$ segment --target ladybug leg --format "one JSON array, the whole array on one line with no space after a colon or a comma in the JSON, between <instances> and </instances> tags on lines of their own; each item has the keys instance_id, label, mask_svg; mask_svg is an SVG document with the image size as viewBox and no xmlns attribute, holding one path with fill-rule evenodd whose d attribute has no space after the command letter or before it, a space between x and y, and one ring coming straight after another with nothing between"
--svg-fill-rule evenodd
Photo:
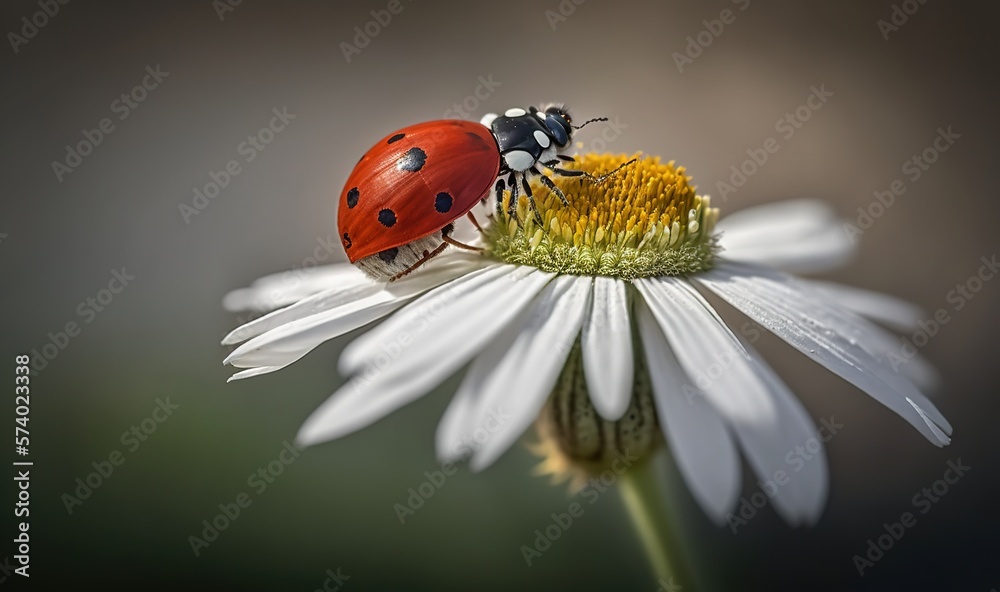
<instances>
[{"instance_id":1,"label":"ladybug leg","mask_svg":"<svg viewBox=\"0 0 1000 592\"><path fill-rule=\"evenodd\" d=\"M541 183L547 187L550 191L558 196L562 202L564 206L568 206L569 203L564 194L551 180L549 177L543 174L535 167L531 167L530 171L535 174L539 175Z\"/></svg>"},{"instance_id":2,"label":"ladybug leg","mask_svg":"<svg viewBox=\"0 0 1000 592\"><path fill-rule=\"evenodd\" d=\"M584 176L593 179L597 178L581 170L569 170L558 168L558 161L554 160L551 160L546 162L541 163L543 166L560 176L571 177L575 177Z\"/></svg>"},{"instance_id":3,"label":"ladybug leg","mask_svg":"<svg viewBox=\"0 0 1000 592\"><path fill-rule=\"evenodd\" d=\"M582 176L593 182L598 184L603 182L608 178L627 166L634 163L637 159L633 158L615 169L599 177L596 177L584 171L574 170L569 170L558 168L556 161L548 161L541 164L551 170L555 174L568 177L577 177Z\"/></svg>"},{"instance_id":4,"label":"ladybug leg","mask_svg":"<svg viewBox=\"0 0 1000 592\"><path fill-rule=\"evenodd\" d=\"M528 198L530 207L534 215L535 221L540 227L544 227L544 222L538 211L536 203L529 184L527 180L527 174L521 176L522 185L525 193Z\"/></svg>"},{"instance_id":5,"label":"ladybug leg","mask_svg":"<svg viewBox=\"0 0 1000 592\"><path fill-rule=\"evenodd\" d=\"M558 153L555 157L563 161L570 162L576 162L575 158L571 156L559 154Z\"/></svg>"},{"instance_id":6,"label":"ladybug leg","mask_svg":"<svg viewBox=\"0 0 1000 592\"><path fill-rule=\"evenodd\" d=\"M471 211L467 213L467 216L470 220L474 226L480 233L484 232L481 226L478 222L473 213Z\"/></svg>"},{"instance_id":7,"label":"ladybug leg","mask_svg":"<svg viewBox=\"0 0 1000 592\"><path fill-rule=\"evenodd\" d=\"M596 178L595 183L601 183L608 178L617 173L624 168L636 162L637 158L634 158L624 163L615 169L601 176Z\"/></svg>"},{"instance_id":8,"label":"ladybug leg","mask_svg":"<svg viewBox=\"0 0 1000 592\"><path fill-rule=\"evenodd\" d=\"M459 248L477 252L481 252L485 249L479 247L475 247L461 242L451 237L450 235L454 230L454 224L449 224L441 229L442 240L446 243Z\"/></svg>"},{"instance_id":9,"label":"ladybug leg","mask_svg":"<svg viewBox=\"0 0 1000 592\"><path fill-rule=\"evenodd\" d=\"M512 172L508 178L507 182L511 190L511 196L508 205L508 217L514 219L520 228L522 224L517 215L517 211L516 211L519 200L519 190L517 181L516 172Z\"/></svg>"},{"instance_id":10,"label":"ladybug leg","mask_svg":"<svg viewBox=\"0 0 1000 592\"><path fill-rule=\"evenodd\" d=\"M499 221L503 214L503 194L506 188L504 178L499 178L496 183L495 188L496 213L496 217Z\"/></svg>"},{"instance_id":11,"label":"ladybug leg","mask_svg":"<svg viewBox=\"0 0 1000 592\"><path fill-rule=\"evenodd\" d=\"M556 186L553 182L548 176L544 175L540 175L540 179L541 183L547 187L551 192L557 195L562 202L564 206L568 206L569 202L560 188Z\"/></svg>"},{"instance_id":12,"label":"ladybug leg","mask_svg":"<svg viewBox=\"0 0 1000 592\"><path fill-rule=\"evenodd\" d=\"M484 249L480 247L475 247L461 242L447 235L443 235L442 240L446 243L461 249L477 252L482 252Z\"/></svg>"},{"instance_id":13,"label":"ladybug leg","mask_svg":"<svg viewBox=\"0 0 1000 592\"><path fill-rule=\"evenodd\" d=\"M429 252L425 251L423 256L412 265L389 279L390 283L409 274L440 253L448 246L448 242L444 242L432 251Z\"/></svg>"}]
</instances>

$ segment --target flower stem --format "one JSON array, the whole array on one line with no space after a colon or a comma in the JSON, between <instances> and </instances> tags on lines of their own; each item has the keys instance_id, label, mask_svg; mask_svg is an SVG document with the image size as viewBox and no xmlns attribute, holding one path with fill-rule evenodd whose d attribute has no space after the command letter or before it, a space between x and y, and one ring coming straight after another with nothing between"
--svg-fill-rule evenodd
<instances>
[{"instance_id":1,"label":"flower stem","mask_svg":"<svg viewBox=\"0 0 1000 592\"><path fill-rule=\"evenodd\" d=\"M693 588L694 583L683 567L676 538L669 519L666 508L667 499L658 485L653 462L646 460L628 470L621 475L619 485L622 498L656 576L661 590L672 592L683 588L687 592Z\"/></svg>"}]
</instances>

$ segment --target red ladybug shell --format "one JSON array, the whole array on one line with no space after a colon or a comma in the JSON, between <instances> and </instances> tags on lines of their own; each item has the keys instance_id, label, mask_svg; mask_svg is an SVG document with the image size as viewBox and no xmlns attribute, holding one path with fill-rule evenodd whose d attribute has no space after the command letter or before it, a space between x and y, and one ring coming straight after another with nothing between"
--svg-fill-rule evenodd
<instances>
[{"instance_id":1,"label":"red ladybug shell","mask_svg":"<svg viewBox=\"0 0 1000 592\"><path fill-rule=\"evenodd\" d=\"M499 149L490 129L478 123L458 120L439 120L413 125L385 137L364 155L349 177L340 197L338 216L339 235L351 263L368 256L411 242L435 232L468 212L490 191L499 171L501 159Z\"/></svg>"}]
</instances>

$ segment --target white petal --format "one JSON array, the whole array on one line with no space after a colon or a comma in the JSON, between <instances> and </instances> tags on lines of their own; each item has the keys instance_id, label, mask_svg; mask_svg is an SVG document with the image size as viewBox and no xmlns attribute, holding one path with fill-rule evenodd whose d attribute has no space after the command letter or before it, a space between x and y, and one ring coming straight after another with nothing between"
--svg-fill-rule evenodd
<instances>
[{"instance_id":1,"label":"white petal","mask_svg":"<svg viewBox=\"0 0 1000 592\"><path fill-rule=\"evenodd\" d=\"M787 275L763 267L723 262L714 269L698 276L697 280L738 309L822 365L850 382L907 420L933 443L941 447L950 441L945 432L951 433L951 426L934 406L907 378L892 371L887 361L866 341L873 332L873 327L865 321L844 311ZM934 421L925 421L925 414Z\"/></svg>"},{"instance_id":2,"label":"white petal","mask_svg":"<svg viewBox=\"0 0 1000 592\"><path fill-rule=\"evenodd\" d=\"M324 342L339 336L383 317L402 306L413 296L401 297L391 296L382 290L375 294L328 311L285 324L252 339L237 348L222 362L240 368L253 368L263 366L285 367L296 361Z\"/></svg>"},{"instance_id":3,"label":"white petal","mask_svg":"<svg viewBox=\"0 0 1000 592\"><path fill-rule=\"evenodd\" d=\"M856 314L903 332L909 332L918 328L917 322L926 317L919 307L907 301L888 295L841 284L814 280L799 280L803 283L816 289L830 300ZM937 371L921 354L917 353L897 369L923 389L932 389L940 383L940 377ZM877 341L875 347L882 357L892 352L898 355L900 351L900 340L892 334L879 330L875 332Z\"/></svg>"},{"instance_id":4,"label":"white petal","mask_svg":"<svg viewBox=\"0 0 1000 592\"><path fill-rule=\"evenodd\" d=\"M356 339L345 348L339 360L339 371L347 376L358 371L369 361L382 353L386 344L399 341L401 335L405 341L422 334L431 339L439 339L433 327L440 326L442 316L449 323L471 327L496 315L505 323L551 279L552 275L532 268L497 264L469 274L453 282L441 286L425 294L375 328ZM460 350L459 355L468 350L466 342L455 342L448 345L453 351Z\"/></svg>"},{"instance_id":5,"label":"white petal","mask_svg":"<svg viewBox=\"0 0 1000 592\"><path fill-rule=\"evenodd\" d=\"M656 321L640 298L636 300L636 318L654 393L654 401L661 426L679 469L693 495L705 512L718 524L725 524L727 513L734 508L741 486L741 466L734 443L721 417L701 394L685 394L682 389L688 382Z\"/></svg>"},{"instance_id":6,"label":"white petal","mask_svg":"<svg viewBox=\"0 0 1000 592\"><path fill-rule=\"evenodd\" d=\"M831 208L820 200L803 199L756 206L727 216L717 223L716 230L722 233L720 240L726 259L766 264L791 272L816 272L836 267L847 261L854 251L854 245L842 228L842 221L837 218Z\"/></svg>"},{"instance_id":7,"label":"white petal","mask_svg":"<svg viewBox=\"0 0 1000 592\"><path fill-rule=\"evenodd\" d=\"M251 368L238 372L227 379L227 382L230 382L270 373L277 371L285 366L260 366L262 367Z\"/></svg>"},{"instance_id":8,"label":"white petal","mask_svg":"<svg viewBox=\"0 0 1000 592\"><path fill-rule=\"evenodd\" d=\"M584 324L582 332L582 351L585 375L591 401L598 414L610 421L616 421L623 416L629 405L632 393L634 368L631 325L629 317L626 285L622 280L606 277L596 277L594 281L593 296L590 313Z\"/></svg>"},{"instance_id":9,"label":"white petal","mask_svg":"<svg viewBox=\"0 0 1000 592\"><path fill-rule=\"evenodd\" d=\"M468 459L475 447L473 435L476 431L486 426L477 423L479 419L477 414L482 401L482 385L491 373L500 363L519 335L522 327L533 309L529 309L521 314L519 318L509 324L473 361L438 425L435 436L435 445L439 461L445 463ZM502 405L492 411L503 414L506 408Z\"/></svg>"},{"instance_id":10,"label":"white petal","mask_svg":"<svg viewBox=\"0 0 1000 592\"><path fill-rule=\"evenodd\" d=\"M794 432L798 436L790 436L789 440L806 435L806 439L796 443L796 448L786 450L784 470L790 481L800 486L792 489L799 495L797 504L801 511L800 515L807 525L815 524L821 514L828 496L829 478L829 469L822 440L816 429L815 424L802 405L787 386L752 346L742 343L752 359L755 372L763 380L781 412L782 416L779 420L782 428ZM786 488L789 484L777 484L781 488ZM793 424L797 426L793 429L788 428Z\"/></svg>"},{"instance_id":11,"label":"white petal","mask_svg":"<svg viewBox=\"0 0 1000 592\"><path fill-rule=\"evenodd\" d=\"M388 314L422 292L447 282L467 272L468 267L450 266L441 266L422 271L402 281L387 284L379 291L367 297L327 311L296 320L273 329L246 342L231 353L224 362L239 367L274 366L285 366L297 360L326 340L336 337Z\"/></svg>"},{"instance_id":12,"label":"white petal","mask_svg":"<svg viewBox=\"0 0 1000 592\"><path fill-rule=\"evenodd\" d=\"M471 431L484 424L491 411L509 414L474 454L469 466L476 471L484 469L501 456L536 418L552 391L578 335L589 304L592 290L592 278L565 275L556 277L541 294L514 341L498 363L478 377L469 372L475 381L462 382L462 390L473 389L479 391L479 400L473 419L465 427Z\"/></svg>"},{"instance_id":13,"label":"white petal","mask_svg":"<svg viewBox=\"0 0 1000 592\"><path fill-rule=\"evenodd\" d=\"M223 299L223 305L226 310L234 312L247 310L268 311L287 305L326 289L333 288L345 289L353 286L372 282L366 275L353 265L346 263L339 263L325 266L295 269L266 276L254 281L251 286L229 292Z\"/></svg>"},{"instance_id":14,"label":"white petal","mask_svg":"<svg viewBox=\"0 0 1000 592\"><path fill-rule=\"evenodd\" d=\"M789 472L786 456L818 436L813 424L800 405L780 382L772 383L773 375L763 376L760 367L706 301L686 281L675 278L650 278L634 281L666 337L681 366L717 412L724 418L739 440L749 463L761 482L774 481L779 471ZM768 492L776 510L792 525L812 517L825 496L825 461L813 465L809 471Z\"/></svg>"},{"instance_id":15,"label":"white petal","mask_svg":"<svg viewBox=\"0 0 1000 592\"><path fill-rule=\"evenodd\" d=\"M832 282L813 280L801 280L851 312L901 331L908 331L917 328L917 321L924 319L924 313L918 306L905 300L890 295Z\"/></svg>"},{"instance_id":16,"label":"white petal","mask_svg":"<svg viewBox=\"0 0 1000 592\"><path fill-rule=\"evenodd\" d=\"M383 324L376 339L365 338L363 345L355 350L362 364L367 363L365 370L332 396L308 418L299 433L299 440L307 444L337 438L366 426L427 393L466 363L519 315L552 276L530 267L498 266L481 272L465 276L422 297L425 305L436 298L442 305L433 316L424 316L420 313L436 309L414 303ZM389 331L381 331L387 325L391 326Z\"/></svg>"},{"instance_id":17,"label":"white petal","mask_svg":"<svg viewBox=\"0 0 1000 592\"><path fill-rule=\"evenodd\" d=\"M907 404L920 406L933 421L949 435L952 430L951 425L909 378L911 375L932 383L938 375L918 354L907 360L899 339L880 327L858 316L796 278L769 268L748 264L723 263L722 268L742 276L758 276L762 278L755 285L778 290L771 295L779 295L777 302L788 299L793 306L800 305L799 320L804 319L813 332L828 337L839 337L848 345L868 355L867 360L876 362L869 370L897 392L911 399Z\"/></svg>"},{"instance_id":18,"label":"white petal","mask_svg":"<svg viewBox=\"0 0 1000 592\"><path fill-rule=\"evenodd\" d=\"M276 310L236 328L222 340L222 345L232 345L260 335L270 330L293 321L317 314L367 297L383 289L384 285L374 282L363 282L353 285L328 289L308 297L282 309Z\"/></svg>"}]
</instances>

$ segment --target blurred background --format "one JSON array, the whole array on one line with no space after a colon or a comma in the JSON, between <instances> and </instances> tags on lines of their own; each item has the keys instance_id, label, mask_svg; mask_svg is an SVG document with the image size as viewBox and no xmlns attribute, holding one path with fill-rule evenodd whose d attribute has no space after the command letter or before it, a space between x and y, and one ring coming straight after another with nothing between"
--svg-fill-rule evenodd
<instances>
[{"instance_id":1,"label":"blurred background","mask_svg":"<svg viewBox=\"0 0 1000 592\"><path fill-rule=\"evenodd\" d=\"M998 250L996 77L998 5L985 2L604 1L476 2L121 2L88 2L4 1L0 18L9 45L3 49L3 194L0 212L2 372L13 378L16 354L29 353L36 362L31 384L31 581L39 590L60 586L160 589L315 590L338 585L347 590L496 590L607 589L658 590L615 492L602 496L529 568L520 551L572 501L565 490L529 473L538 460L520 445L481 475L460 469L403 525L393 510L436 469L432 433L458 379L366 430L302 453L262 490L247 478L276 459L306 416L341 384L334 361L351 336L325 344L289 369L229 385L220 338L243 320L221 308L223 294L267 273L344 260L335 239L335 200L356 160L376 139L407 124L444 117L478 118L489 111L553 100L567 101L579 117L608 116L613 124L591 126L577 137L587 150L650 153L681 162L724 214L763 202L806 196L828 199L842 216L859 225L859 208L877 214L862 232L859 258L824 277L889 293L949 314L949 321L920 349L943 374L936 402L955 427L954 444L938 450L897 416L773 338L757 344L816 417L845 425L828 444L832 493L816 527L789 528L768 506L736 531L711 524L681 486L674 493L689 551L714 580L711 589L828 590L944 589L986 591L1000 587L998 521L996 344L1000 281L969 282L971 298L952 298ZM854 559L907 510L917 523L860 577ZM196 556L189 539L245 491L253 502ZM972 468L922 515L912 498L944 476L949 460ZM771 137L780 148L731 192L732 172ZM22 586L10 541L1 548L3 587ZM906 190L880 210L875 196L897 183ZM8 508L1 527L8 542L17 528ZM2 498L12 509L17 486L7 477ZM13 393L0 415L12 431ZM113 474L93 477L117 451ZM940 128L955 135L933 149ZM803 108L817 88L825 102ZM222 174L231 159L240 163L237 174ZM266 133L277 110L288 115ZM744 495L758 490L748 476Z\"/></svg>"}]
</instances>

